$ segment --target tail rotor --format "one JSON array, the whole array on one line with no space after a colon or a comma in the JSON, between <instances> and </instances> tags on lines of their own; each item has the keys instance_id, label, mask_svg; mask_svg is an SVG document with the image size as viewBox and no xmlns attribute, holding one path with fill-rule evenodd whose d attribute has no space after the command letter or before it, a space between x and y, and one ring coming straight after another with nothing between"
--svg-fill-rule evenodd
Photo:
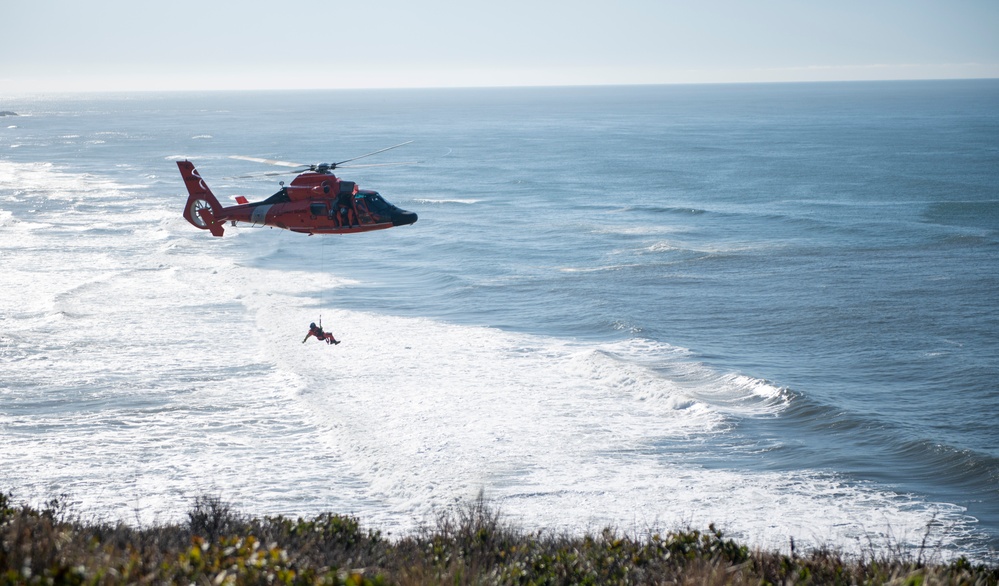
<instances>
[{"instance_id":1,"label":"tail rotor","mask_svg":"<svg viewBox=\"0 0 999 586\"><path fill-rule=\"evenodd\" d=\"M205 183L192 163L186 160L176 162L186 185L189 195L184 211L183 216L186 220L197 228L210 230L213 235L219 237L223 236L224 211L222 206Z\"/></svg>"}]
</instances>

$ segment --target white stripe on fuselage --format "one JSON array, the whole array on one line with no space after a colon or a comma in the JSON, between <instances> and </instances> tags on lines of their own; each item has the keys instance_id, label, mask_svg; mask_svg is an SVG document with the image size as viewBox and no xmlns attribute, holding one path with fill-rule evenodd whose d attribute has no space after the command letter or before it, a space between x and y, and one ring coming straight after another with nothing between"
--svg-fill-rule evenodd
<instances>
[{"instance_id":1,"label":"white stripe on fuselage","mask_svg":"<svg viewBox=\"0 0 999 586\"><path fill-rule=\"evenodd\" d=\"M251 222L253 226L261 225L265 225L266 216L272 205L259 205L254 208L251 215Z\"/></svg>"}]
</instances>

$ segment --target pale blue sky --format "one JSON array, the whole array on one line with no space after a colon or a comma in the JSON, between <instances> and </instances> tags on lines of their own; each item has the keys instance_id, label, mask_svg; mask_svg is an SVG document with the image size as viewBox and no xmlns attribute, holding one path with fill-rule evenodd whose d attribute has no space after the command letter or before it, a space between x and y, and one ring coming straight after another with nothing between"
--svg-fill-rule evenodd
<instances>
[{"instance_id":1,"label":"pale blue sky","mask_svg":"<svg viewBox=\"0 0 999 586\"><path fill-rule=\"evenodd\" d=\"M219 2L184 0L151 3L140 0L6 0L0 8L0 93L113 90L402 87L613 84L999 77L999 0L885 0L818 2L783 0L681 2L669 0L512 0L486 3L473 0L356 0L351 2L308 0Z\"/></svg>"}]
</instances>

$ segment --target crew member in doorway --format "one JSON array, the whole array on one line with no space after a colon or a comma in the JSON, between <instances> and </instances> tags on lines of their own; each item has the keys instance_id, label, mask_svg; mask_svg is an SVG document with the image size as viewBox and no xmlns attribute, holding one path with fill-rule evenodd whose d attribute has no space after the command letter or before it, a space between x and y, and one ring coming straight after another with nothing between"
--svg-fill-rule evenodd
<instances>
[{"instance_id":1,"label":"crew member in doorway","mask_svg":"<svg viewBox=\"0 0 999 586\"><path fill-rule=\"evenodd\" d=\"M341 343L335 339L332 333L323 332L325 331L314 323L310 323L310 329L306 336L303 340L303 344L307 341L310 336L315 336L317 340L324 341L328 344L332 344L335 345Z\"/></svg>"},{"instance_id":2,"label":"crew member in doorway","mask_svg":"<svg viewBox=\"0 0 999 586\"><path fill-rule=\"evenodd\" d=\"M350 227L359 226L356 210L354 204L354 199L353 195L342 191L338 196L335 204L335 208L340 218L339 225L342 227Z\"/></svg>"}]
</instances>

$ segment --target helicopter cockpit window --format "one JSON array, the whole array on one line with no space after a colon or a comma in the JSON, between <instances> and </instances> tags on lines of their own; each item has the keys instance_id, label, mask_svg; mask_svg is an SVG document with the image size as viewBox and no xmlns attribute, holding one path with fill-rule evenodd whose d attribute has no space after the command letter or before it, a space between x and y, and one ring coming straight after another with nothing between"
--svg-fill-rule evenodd
<instances>
[{"instance_id":1,"label":"helicopter cockpit window","mask_svg":"<svg viewBox=\"0 0 999 586\"><path fill-rule=\"evenodd\" d=\"M365 201L367 202L370 209L377 212L386 212L390 211L390 205L376 193L374 194L369 194L365 196Z\"/></svg>"}]
</instances>

